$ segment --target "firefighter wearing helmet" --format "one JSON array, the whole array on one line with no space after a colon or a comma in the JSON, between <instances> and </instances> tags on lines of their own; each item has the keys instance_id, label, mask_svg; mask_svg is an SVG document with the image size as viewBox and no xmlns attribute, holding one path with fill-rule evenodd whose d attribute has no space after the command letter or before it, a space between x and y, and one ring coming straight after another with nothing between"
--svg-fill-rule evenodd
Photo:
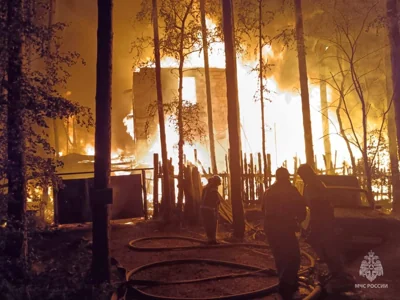
<instances>
[{"instance_id":1,"label":"firefighter wearing helmet","mask_svg":"<svg viewBox=\"0 0 400 300\"><path fill-rule=\"evenodd\" d=\"M218 188L222 183L221 177L216 175L208 179L208 184L204 188L202 194L202 201L201 212L203 223L206 233L209 244L217 244L216 236L218 224L218 216L219 204L223 199L218 190Z\"/></svg>"},{"instance_id":2,"label":"firefighter wearing helmet","mask_svg":"<svg viewBox=\"0 0 400 300\"><path fill-rule=\"evenodd\" d=\"M278 291L280 295L281 299L297 299L298 289L298 272L300 268L300 254L299 243L296 236L296 231L299 227L299 224L306 218L306 206L303 198L296 188L291 184L289 172L286 168L278 168L276 172L276 180L272 186L266 191L263 197L263 207L265 218L264 227L267 239L273 254L279 278L279 286Z\"/></svg>"},{"instance_id":3,"label":"firefighter wearing helmet","mask_svg":"<svg viewBox=\"0 0 400 300\"><path fill-rule=\"evenodd\" d=\"M329 192L327 188L314 171L308 164L299 165L298 173L305 185L303 194L306 202L310 210L310 221L306 240L313 248L322 261L326 263L330 271L331 279L329 280L327 290L334 292L339 292L349 290L354 287L354 279L345 269L342 254L338 247L339 243L336 236L334 227L335 223L334 218L334 209L329 200Z\"/></svg>"}]
</instances>

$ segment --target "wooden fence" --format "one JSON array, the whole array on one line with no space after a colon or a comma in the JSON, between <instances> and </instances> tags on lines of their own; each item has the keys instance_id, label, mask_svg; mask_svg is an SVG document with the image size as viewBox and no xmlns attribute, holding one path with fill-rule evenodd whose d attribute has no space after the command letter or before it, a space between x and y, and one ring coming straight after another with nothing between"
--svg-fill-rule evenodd
<instances>
[{"instance_id":1,"label":"wooden fence","mask_svg":"<svg viewBox=\"0 0 400 300\"><path fill-rule=\"evenodd\" d=\"M273 183L275 177L272 173L271 168L271 157L268 153L266 159L267 161L266 174L263 173L264 167L261 153L253 154L241 153L241 170L242 198L245 206L260 205L260 201L265 189ZM197 202L201 194L202 186L207 181L203 180L214 175L209 167L207 171L198 160L196 150L194 150L194 162L190 162L184 156L185 176L185 198L193 198ZM386 201L390 202L392 198L392 188L390 174L388 170L380 170L379 175L374 177L374 195L376 201ZM162 194L161 189L163 184L162 167L158 154L154 154L153 196L153 205L155 215L159 210L160 202ZM225 169L218 174L222 179L221 195L226 199L229 199L229 152L225 157ZM345 162L336 167L336 161L333 168L328 172L324 169L316 167L319 174L329 174L352 175L352 169ZM171 158L169 162L169 167L171 179L171 191L173 199L176 199L177 191L177 175L174 174L174 169ZM301 163L300 159L294 156L291 169L295 171L291 176L292 182L296 181L297 168ZM365 180L362 174L358 177L361 187L365 187ZM288 168L288 162L284 161L283 166Z\"/></svg>"}]
</instances>

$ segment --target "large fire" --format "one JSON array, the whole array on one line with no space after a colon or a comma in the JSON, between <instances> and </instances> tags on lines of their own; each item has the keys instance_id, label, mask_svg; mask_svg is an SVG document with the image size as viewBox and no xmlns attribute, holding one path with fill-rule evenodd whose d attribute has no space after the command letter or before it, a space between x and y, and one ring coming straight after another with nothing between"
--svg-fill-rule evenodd
<instances>
[{"instance_id":1,"label":"large fire","mask_svg":"<svg viewBox=\"0 0 400 300\"><path fill-rule=\"evenodd\" d=\"M293 157L298 157L301 162L305 162L304 137L300 92L280 91L273 74L263 81L270 93L263 97L271 100L265 102L266 146L267 153L271 154L272 171L286 162L290 172L294 171ZM260 102L253 99L259 95L259 73L253 70L258 66L258 61L245 61L242 57L238 57L237 62L240 109L242 146L243 153L259 153L262 149L262 134ZM325 153L323 141L322 118L320 110L320 89L318 85L309 84L310 99L314 150L318 167L325 169L323 157ZM330 123L330 132L332 160L340 167L343 161L350 161L347 148L344 141L337 133L338 124L335 113L330 111L329 115ZM184 152L187 158L194 162L194 149L197 149L199 160L207 169L210 165L210 159L206 144L197 143L193 146L185 145ZM212 68L225 68L225 58L224 45L221 41L212 45L213 50L209 52L209 63ZM167 124L166 129L169 157L177 157L177 150L175 146L178 141L178 135L171 124ZM204 68L203 52L191 54L185 61L184 68ZM270 46L264 46L263 51L264 60L271 58L282 60L282 52L276 55ZM161 64L162 68L178 68L178 61L170 57L163 57ZM160 153L160 144L158 139L151 147L150 154L154 152ZM216 154L219 161L223 163L227 148ZM332 101L332 91L328 88L328 102ZM215 25L207 19L207 26L212 29ZM133 128L128 127L131 136L134 137ZM356 158L361 156L357 150L354 150ZM150 155L141 159L151 161ZM338 155L334 157L335 151Z\"/></svg>"}]
</instances>

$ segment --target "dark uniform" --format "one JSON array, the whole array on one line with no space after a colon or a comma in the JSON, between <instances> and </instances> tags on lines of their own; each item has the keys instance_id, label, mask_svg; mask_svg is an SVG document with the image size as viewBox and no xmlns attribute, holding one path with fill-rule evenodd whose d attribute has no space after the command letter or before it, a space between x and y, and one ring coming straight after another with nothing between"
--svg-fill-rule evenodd
<instances>
[{"instance_id":1,"label":"dark uniform","mask_svg":"<svg viewBox=\"0 0 400 300\"><path fill-rule=\"evenodd\" d=\"M207 185L204 188L202 194L202 203L201 210L203 223L207 236L209 244L217 244L216 237L218 222L218 215L219 205L223 197L218 193L218 187L221 183L221 179L219 176L215 176L210 178Z\"/></svg>"},{"instance_id":2,"label":"dark uniform","mask_svg":"<svg viewBox=\"0 0 400 300\"><path fill-rule=\"evenodd\" d=\"M304 195L307 203L310 208L310 214L309 233L307 240L319 256L327 265L333 276L338 275L343 272L344 268L343 262L336 241L336 237L334 229L334 210L327 198L327 189L323 182L318 180L305 186Z\"/></svg>"},{"instance_id":3,"label":"dark uniform","mask_svg":"<svg viewBox=\"0 0 400 300\"><path fill-rule=\"evenodd\" d=\"M310 244L322 261L326 263L332 276L332 285L336 281L341 288L345 289L352 284L352 279L350 275L345 272L344 264L335 231L334 209L329 200L328 195L328 190L324 183L318 178L310 166L306 165L301 165L298 170L299 175L303 180L305 184L304 195L307 205L310 209L310 221L308 230L307 241Z\"/></svg>"},{"instance_id":4,"label":"dark uniform","mask_svg":"<svg viewBox=\"0 0 400 300\"><path fill-rule=\"evenodd\" d=\"M295 233L300 223L305 219L306 213L305 203L301 195L295 187L290 183L288 171L283 168L279 168L276 173L277 180L266 192L264 196L265 232L274 257L279 279L279 292L284 299L292 299L292 295L298 290L298 272L300 268L300 253L299 244Z\"/></svg>"}]
</instances>

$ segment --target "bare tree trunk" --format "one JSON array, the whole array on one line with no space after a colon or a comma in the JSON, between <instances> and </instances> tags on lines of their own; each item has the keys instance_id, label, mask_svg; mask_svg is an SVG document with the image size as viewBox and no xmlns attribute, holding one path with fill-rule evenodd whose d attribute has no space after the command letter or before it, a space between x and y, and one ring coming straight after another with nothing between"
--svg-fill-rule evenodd
<instances>
[{"instance_id":1,"label":"bare tree trunk","mask_svg":"<svg viewBox=\"0 0 400 300\"><path fill-rule=\"evenodd\" d=\"M161 80L161 68L160 47L159 43L158 20L158 13L157 0L152 0L153 12L153 20L154 42L155 61L156 67L156 77L157 99L157 103L159 123L160 132L161 150L163 173L163 192L162 194L164 203L163 207L164 211L164 220L168 222L170 218L171 204L171 200L170 185L166 183L170 183L168 164L169 166L166 140L165 123L163 105L162 85Z\"/></svg>"},{"instance_id":2,"label":"bare tree trunk","mask_svg":"<svg viewBox=\"0 0 400 300\"><path fill-rule=\"evenodd\" d=\"M340 96L339 100L339 104L336 110L336 114L338 121L340 132L340 134L344 140L349 153L352 166L353 174L354 175L356 175L357 171L357 166L356 162L351 146L350 142L348 138L344 129L343 123L340 112L341 112L342 106L344 102L345 104L345 98L344 91L346 79L344 78L346 77L342 66L341 59L341 55L339 51L337 51L337 60L340 71L342 78L339 92Z\"/></svg>"},{"instance_id":3,"label":"bare tree trunk","mask_svg":"<svg viewBox=\"0 0 400 300\"><path fill-rule=\"evenodd\" d=\"M353 172L353 174L356 174L356 166L357 168L356 162L351 146L350 142L345 132L344 128L343 123L340 112L342 108L342 105L343 101L342 96L340 96L339 103L339 104L336 110L336 114L339 126L340 132L340 134L344 140L346 144L347 149L348 149L352 166Z\"/></svg>"},{"instance_id":4,"label":"bare tree trunk","mask_svg":"<svg viewBox=\"0 0 400 300\"><path fill-rule=\"evenodd\" d=\"M200 0L201 23L202 29L202 38L204 58L205 75L206 85L207 105L208 125L209 137L210 151L211 165L213 174L218 174L217 168L215 148L215 141L213 123L212 99L211 94L210 74L209 67L208 45L207 36L206 18L205 7L205 0Z\"/></svg>"},{"instance_id":5,"label":"bare tree trunk","mask_svg":"<svg viewBox=\"0 0 400 300\"><path fill-rule=\"evenodd\" d=\"M393 89L393 96L391 97L394 107L394 111L397 139L397 152L399 153L397 157L400 157L400 76L399 72L400 66L400 34L399 30L398 21L397 0L387 0L386 4L387 4L388 31L390 44L391 60L392 83ZM393 205L393 209L396 213L400 211L400 202L395 202ZM396 170L398 173L398 166Z\"/></svg>"},{"instance_id":6,"label":"bare tree trunk","mask_svg":"<svg viewBox=\"0 0 400 300\"><path fill-rule=\"evenodd\" d=\"M234 34L234 30L233 7L232 0L222 0L223 18L223 27L226 61L226 71L228 119L229 142L230 150L229 160L230 176L230 194L232 205L234 236L238 238L243 238L244 236L245 227L243 205L241 197L241 168L240 163L241 159L240 155L241 151L240 124L240 117L238 93L237 74L236 56Z\"/></svg>"},{"instance_id":7,"label":"bare tree trunk","mask_svg":"<svg viewBox=\"0 0 400 300\"><path fill-rule=\"evenodd\" d=\"M263 170L264 176L263 181L266 186L267 171L266 148L266 144L265 121L264 100L263 69L263 55L262 50L263 46L262 35L262 0L259 0L259 46L260 50L259 57L260 71L259 75L260 85L260 92L261 114L262 136L262 148Z\"/></svg>"},{"instance_id":8,"label":"bare tree trunk","mask_svg":"<svg viewBox=\"0 0 400 300\"><path fill-rule=\"evenodd\" d=\"M396 136L396 131L395 112L393 100L393 86L391 80L391 75L390 54L388 50L385 54L385 63L386 83L387 97L388 115L387 124L388 144L390 161L391 177L392 184L393 190L393 211L400 211L400 197L399 166Z\"/></svg>"},{"instance_id":9,"label":"bare tree trunk","mask_svg":"<svg viewBox=\"0 0 400 300\"><path fill-rule=\"evenodd\" d=\"M323 137L325 156L326 166L327 170L327 174L334 174L332 163L331 143L330 141L329 118L329 113L327 95L327 89L326 78L327 80L326 71L326 65L321 60L320 65L320 76L322 80L320 82L320 90L321 112L322 119Z\"/></svg>"},{"instance_id":10,"label":"bare tree trunk","mask_svg":"<svg viewBox=\"0 0 400 300\"><path fill-rule=\"evenodd\" d=\"M309 98L308 83L307 72L306 57L304 40L303 21L301 0L294 0L295 7L296 21L296 34L297 46L299 69L301 91L302 107L303 119L304 135L305 143L306 161L313 169L315 165L314 159L313 142L312 133L311 118Z\"/></svg>"},{"instance_id":11,"label":"bare tree trunk","mask_svg":"<svg viewBox=\"0 0 400 300\"><path fill-rule=\"evenodd\" d=\"M73 135L73 149L74 153L78 153L77 150L77 140L76 125L76 121L75 117L72 117Z\"/></svg>"},{"instance_id":12,"label":"bare tree trunk","mask_svg":"<svg viewBox=\"0 0 400 300\"><path fill-rule=\"evenodd\" d=\"M178 149L178 160L179 158L178 167L178 197L177 202L178 210L181 211L183 203L183 192L184 192L183 188L184 182L183 183L184 175L184 158L183 145L184 147L183 124L183 66L184 62L183 47L183 36L184 32L182 32L181 43L180 49L181 53L179 55L179 64L178 73L179 78L178 97L178 130L179 134Z\"/></svg>"},{"instance_id":13,"label":"bare tree trunk","mask_svg":"<svg viewBox=\"0 0 400 300\"><path fill-rule=\"evenodd\" d=\"M57 124L56 119L53 119L52 121L53 133L54 135L55 155L58 160L59 157L59 151L60 153L59 144L59 140ZM48 25L49 29L53 24L53 19L55 12L56 0L49 0L49 8ZM51 41L49 44L49 54L51 50Z\"/></svg>"},{"instance_id":14,"label":"bare tree trunk","mask_svg":"<svg viewBox=\"0 0 400 300\"><path fill-rule=\"evenodd\" d=\"M182 18L180 30L181 30L180 42L179 51L179 63L178 74L179 78L178 97L178 130L179 134L178 149L178 155L179 159L178 166L178 211L182 212L184 189L183 190L184 180L184 155L183 148L185 140L183 126L184 126L183 121L183 70L185 58L184 51L185 28L186 24L187 18L192 8L193 4L193 0L191 0L187 7L183 18Z\"/></svg>"},{"instance_id":15,"label":"bare tree trunk","mask_svg":"<svg viewBox=\"0 0 400 300\"><path fill-rule=\"evenodd\" d=\"M13 266L15 272L18 277L23 277L27 261L26 209L26 186L25 153L24 121L23 114L24 103L21 90L22 70L22 60L23 38L22 28L23 20L23 0L7 0L7 7L8 51L8 58L7 75L8 79L7 102L7 135L8 143L7 147L8 163L7 168L8 190L8 224L7 228L9 231L7 235L5 253L12 258Z\"/></svg>"},{"instance_id":16,"label":"bare tree trunk","mask_svg":"<svg viewBox=\"0 0 400 300\"><path fill-rule=\"evenodd\" d=\"M110 280L109 236L109 204L112 204L112 190L109 186L111 166L111 128L112 80L112 60L113 38L112 16L113 8L113 0L98 0L98 21L97 44L96 92L96 116L95 139L95 162L94 193L92 201L93 223L93 246L92 275L95 282L105 282Z\"/></svg>"}]
</instances>

